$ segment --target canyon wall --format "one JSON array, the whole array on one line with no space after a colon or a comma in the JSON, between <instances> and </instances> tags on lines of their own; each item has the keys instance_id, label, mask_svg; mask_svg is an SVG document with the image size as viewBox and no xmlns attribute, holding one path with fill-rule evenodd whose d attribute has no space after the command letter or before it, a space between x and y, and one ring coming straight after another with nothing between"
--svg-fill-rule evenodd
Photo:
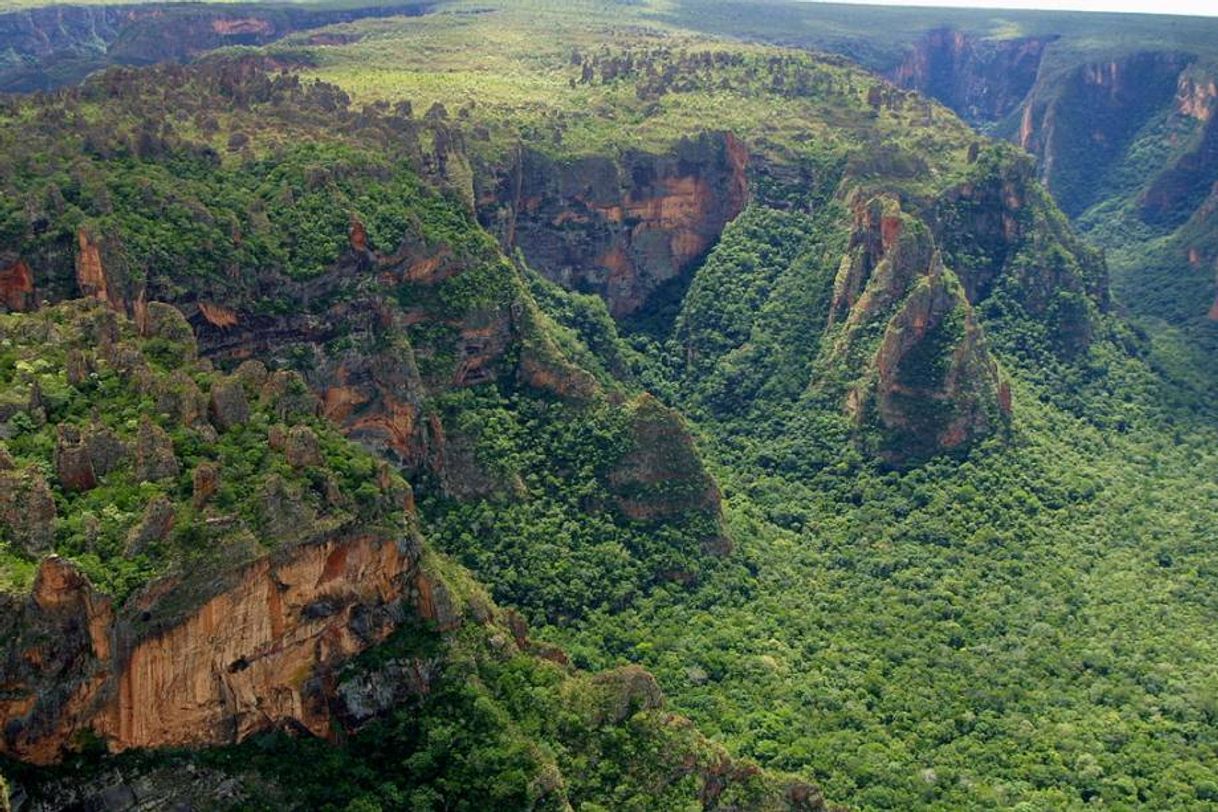
<instances>
[{"instance_id":1,"label":"canyon wall","mask_svg":"<svg viewBox=\"0 0 1218 812\"><path fill-rule=\"evenodd\" d=\"M432 3L424 1L362 8L322 10L284 6L175 4L89 5L54 5L0 13L0 91L21 92L50 89L77 82L87 74L110 64L148 64L156 62L186 60L217 48L240 45L263 45L294 32L367 17L424 14Z\"/></svg>"},{"instance_id":2,"label":"canyon wall","mask_svg":"<svg viewBox=\"0 0 1218 812\"><path fill-rule=\"evenodd\" d=\"M135 747L196 746L236 743L253 733L281 725L299 725L317 735L327 735L331 714L327 682L338 665L384 638L411 612L451 625L453 616L436 617L434 597L426 602L421 596L445 587L426 582L418 567L420 549L414 540L339 534L278 552L202 583L176 579L156 582L119 609L95 591L84 576L65 560L52 556L41 563L32 595L27 599L6 598L5 635L14 641L5 652L0 752L36 764L54 763L85 734L99 736L112 752Z\"/></svg>"},{"instance_id":3,"label":"canyon wall","mask_svg":"<svg viewBox=\"0 0 1218 812\"><path fill-rule=\"evenodd\" d=\"M1061 207L1069 216L1076 216L1095 203L1106 193L1107 173L1121 162L1130 144L1144 125L1175 100L1180 73L1192 63L1192 57L1182 53L1141 51L1106 61L1085 63L1042 82L1028 98L1012 138L1038 158L1041 176Z\"/></svg>"},{"instance_id":4,"label":"canyon wall","mask_svg":"<svg viewBox=\"0 0 1218 812\"><path fill-rule=\"evenodd\" d=\"M600 294L617 318L639 311L656 290L686 274L716 242L724 226L740 212L748 199L746 147L730 133L711 133L682 141L668 154L629 152L619 159L596 156L559 162L526 147L516 163L485 184L479 203L480 218L509 250L519 246L532 267L567 288Z\"/></svg>"},{"instance_id":5,"label":"canyon wall","mask_svg":"<svg viewBox=\"0 0 1218 812\"><path fill-rule=\"evenodd\" d=\"M997 40L973 36L962 31L945 27L929 31L913 45L902 62L888 73L889 78L900 87L916 90L939 100L970 122L980 124L991 123L1002 119L1018 107L1034 84L1046 49L1056 36L1027 37Z\"/></svg>"}]
</instances>

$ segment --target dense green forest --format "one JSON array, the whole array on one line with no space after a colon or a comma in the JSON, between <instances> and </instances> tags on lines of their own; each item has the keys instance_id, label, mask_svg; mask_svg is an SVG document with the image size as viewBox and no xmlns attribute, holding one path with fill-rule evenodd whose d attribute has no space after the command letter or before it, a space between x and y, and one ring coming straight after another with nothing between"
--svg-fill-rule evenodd
<instances>
[{"instance_id":1,"label":"dense green forest","mask_svg":"<svg viewBox=\"0 0 1218 812\"><path fill-rule=\"evenodd\" d=\"M892 71L929 25L922 11L823 12L824 18L767 2L747 26L728 3L446 3L420 17L376 16L207 55L192 65L110 69L55 93L0 97L0 282L0 453L0 479L53 509L37 529L0 510L0 588L14 606L29 592L44 553L64 555L125 612L165 582L290 548L302 531L352 525L415 539L462 622L402 617L397 629L330 675L333 698L387 690L394 700L324 740L283 725L230 746L103 755L98 740L51 769L0 761L5 775L44 797L102 776L233 775L253 809L820 809L823 797L856 809L1218 808L1218 577L1218 427L1212 395L1213 273L1178 274L1182 256L1216 252L1204 187L1214 128L1173 108L1177 61L1154 58L1167 94L1102 109L1116 148L1103 155L1064 131L1024 148L980 135L941 103L863 70ZM1173 34L1162 20L1131 40L1117 23L1084 46L1085 17L1020 16L1005 35L1062 37L1027 91L1034 112L1090 98L1074 62ZM145 450L73 486L65 450L79 431ZM107 306L133 315L113 329L139 356L93 359L89 344ZM961 12L959 30L997 37L1005 18ZM232 426L207 399L222 389L247 406ZM1023 114L1014 106L972 123L1001 135ZM1201 28L1180 40L1201 70L1212 42ZM225 472L202 508L199 470ZM169 526L144 505L169 505ZM1046 154L1075 169L1046 171Z\"/></svg>"}]
</instances>

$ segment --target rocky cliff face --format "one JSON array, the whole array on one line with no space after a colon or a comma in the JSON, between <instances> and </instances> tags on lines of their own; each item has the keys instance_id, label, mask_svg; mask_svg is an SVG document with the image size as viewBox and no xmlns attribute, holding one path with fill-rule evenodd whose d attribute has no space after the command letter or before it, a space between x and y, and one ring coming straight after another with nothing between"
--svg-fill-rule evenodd
<instances>
[{"instance_id":1,"label":"rocky cliff face","mask_svg":"<svg viewBox=\"0 0 1218 812\"><path fill-rule=\"evenodd\" d=\"M218 7L167 4L50 6L0 13L0 90L16 92L44 90L78 81L88 73L110 64L147 64L161 61L189 59L211 50L229 46L266 44L293 32L366 17L425 13L431 3L420 2L358 9L320 11L287 7L271 8L241 5Z\"/></svg>"},{"instance_id":2,"label":"rocky cliff face","mask_svg":"<svg viewBox=\"0 0 1218 812\"><path fill-rule=\"evenodd\" d=\"M323 450L315 400L288 375L273 376L253 361L231 377L218 377L196 355L189 327L180 313L160 303L140 303L134 324L96 302L80 301L0 322L0 336L26 367L25 380L0 379L3 401L18 404L2 428L13 453L0 447L0 529L22 558L40 562L30 595L3 594L0 713L0 752L37 764L52 763L87 736L98 736L110 749L237 742L255 731L290 723L324 736L329 722L327 674L350 657L384 638L407 617L419 617L447 630L458 621L447 586L419 566L423 551L414 532L409 487L384 467L356 498L341 468L351 463ZM49 552L84 554L94 571L110 582L110 595L97 591L80 568ZM114 572L139 572L142 585L131 596L114 596ZM50 460L31 461L46 444L23 438L19 426L54 439ZM284 463L267 474L249 464L265 448ZM51 470L66 514L60 527L44 467ZM92 397L93 416L79 423L79 400ZM132 416L141 397L157 416ZM136 489L142 495L134 509L125 507ZM237 447L247 452L242 463L230 452ZM90 507L110 506L100 519Z\"/></svg>"},{"instance_id":3,"label":"rocky cliff face","mask_svg":"<svg viewBox=\"0 0 1218 812\"><path fill-rule=\"evenodd\" d=\"M928 32L916 43L901 63L888 75L900 87L916 90L939 100L969 121L977 123L995 122L1003 118L1019 106L1035 82L1046 49L1057 37L1029 37L1001 40L981 39L950 28L940 28Z\"/></svg>"},{"instance_id":4,"label":"rocky cliff face","mask_svg":"<svg viewBox=\"0 0 1218 812\"><path fill-rule=\"evenodd\" d=\"M845 409L858 427L861 444L888 462L900 464L959 448L1000 429L1011 410L1009 390L989 352L962 285L945 266L930 232L922 222L902 212L898 203L889 197L856 202L849 253L844 257L834 283L825 366L864 370L845 393ZM873 338L879 325L884 325L878 342Z\"/></svg>"},{"instance_id":5,"label":"rocky cliff face","mask_svg":"<svg viewBox=\"0 0 1218 812\"><path fill-rule=\"evenodd\" d=\"M1194 89L1185 96L1177 95L1177 113L1197 120L1201 131L1192 148L1179 157L1147 185L1138 198L1138 214L1143 221L1154 225L1174 227L1182 225L1193 215L1212 192L1214 184L1218 181L1218 120L1212 115L1215 105L1214 83L1212 79L1208 84L1194 85Z\"/></svg>"},{"instance_id":6,"label":"rocky cliff face","mask_svg":"<svg viewBox=\"0 0 1218 812\"><path fill-rule=\"evenodd\" d=\"M1170 52L1139 52L1108 61L1084 64L1038 85L1026 102L1014 140L1039 158L1041 176L1063 210L1074 217L1096 202L1106 172L1118 162L1136 134L1158 111L1175 101L1181 72L1193 61L1189 55Z\"/></svg>"},{"instance_id":7,"label":"rocky cliff face","mask_svg":"<svg viewBox=\"0 0 1218 812\"><path fill-rule=\"evenodd\" d=\"M682 141L671 153L662 155L631 152L621 158L591 157L560 163L527 148L514 166L502 172L480 199L480 219L498 235L506 248L520 247L531 265L550 279L573 289L602 295L614 316L624 316L639 310L659 287L683 276L713 246L724 226L742 210L747 198L747 149L731 134L718 133Z\"/></svg>"},{"instance_id":8,"label":"rocky cliff face","mask_svg":"<svg viewBox=\"0 0 1218 812\"><path fill-rule=\"evenodd\" d=\"M434 603L420 600L419 547L413 541L339 535L263 558L238 571L199 585L181 577L155 583L118 610L67 561L53 557L43 561L30 599L9 608L5 630L14 642L6 649L2 751L7 755L40 765L57 761L86 731L101 737L109 749L236 743L255 732L284 724L300 725L317 735L326 735L330 718L327 681L335 668L360 651L381 640L409 613L434 614ZM183 599L199 605L182 609Z\"/></svg>"}]
</instances>

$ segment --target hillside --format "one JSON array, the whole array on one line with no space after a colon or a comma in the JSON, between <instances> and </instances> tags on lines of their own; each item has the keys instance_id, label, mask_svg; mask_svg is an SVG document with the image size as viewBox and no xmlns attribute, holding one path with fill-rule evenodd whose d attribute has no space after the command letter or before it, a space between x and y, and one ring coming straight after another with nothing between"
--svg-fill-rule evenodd
<instances>
[{"instance_id":1,"label":"hillside","mask_svg":"<svg viewBox=\"0 0 1218 812\"><path fill-rule=\"evenodd\" d=\"M695 573L725 553L716 485L700 465L675 413L574 365L560 345L581 348L539 312L523 279L460 205L415 174L428 166L417 140L404 139L398 157L370 150L386 133L444 135L445 129L386 114L378 122L335 105L338 89L265 73L255 62L221 62L205 69L112 73L60 96L16 101L7 125L10 237L3 331L4 476L5 755L38 765L71 758L68 774L5 764L38 809L97 794L214 805L335 806L414 796L418 803L550 807L663 802L819 809L816 789L736 761L664 707L653 677L636 668L587 676L568 668L561 649L530 641L524 619L496 607L459 569L429 551L419 534L414 492L432 501L492 500L530 514L579 515L594 522L570 542L553 583L568 584L580 551L617 574L611 589L552 598L554 612L625 601L679 573ZM330 138L266 157L260 169L151 122L147 106L169 88L202 115L228 109L220 142L304 132ZM556 449L526 461L503 458L504 420L547 425ZM211 748L250 740L253 751L204 750L199 756L132 756L113 771L97 752L189 746ZM554 475L561 449L585 473L577 488ZM318 751L331 753L332 771L294 772ZM395 779L378 777L386 758L415 764ZM657 431L667 440L662 461L638 444ZM59 160L72 161L63 174L24 171ZM80 118L101 92L109 101ZM65 139L64 118L81 126ZM661 464L664 488L650 486ZM388 463L411 475L411 489ZM278 200L273 216L258 201Z\"/></svg>"},{"instance_id":2,"label":"hillside","mask_svg":"<svg viewBox=\"0 0 1218 812\"><path fill-rule=\"evenodd\" d=\"M847 55L899 84L929 94L984 131L1019 144L1037 157L1042 180L1085 237L1107 251L1114 286L1132 317L1155 337L1155 367L1181 385L1201 393L1212 376L1216 335L1213 303L1218 296L1218 256L1212 244L1212 187L1218 177L1213 116L1218 75L1218 21L1208 18L1053 12L876 8L799 2L725 3L692 1L665 11L664 20L703 31Z\"/></svg>"},{"instance_id":3,"label":"hillside","mask_svg":"<svg viewBox=\"0 0 1218 812\"><path fill-rule=\"evenodd\" d=\"M1218 461L1205 317L1181 309L1213 298L1214 275L1180 278L1165 258L1186 243L1209 263L1207 53L1216 44L1197 26L1162 50L1167 21L1124 35L1123 18L958 13L943 32L936 12L761 4L583 2L442 3L391 16L352 6L353 17L229 48L180 28L183 64L110 68L52 92L0 99L0 475L12 481L0 506L6 632L1 771L42 809L110 794L123 802L345 809L819 809L823 796L852 808L1200 808L1217 800L1212 522ZM1100 151L1075 116L1113 123ZM1128 217L1160 235L1146 243Z\"/></svg>"}]
</instances>

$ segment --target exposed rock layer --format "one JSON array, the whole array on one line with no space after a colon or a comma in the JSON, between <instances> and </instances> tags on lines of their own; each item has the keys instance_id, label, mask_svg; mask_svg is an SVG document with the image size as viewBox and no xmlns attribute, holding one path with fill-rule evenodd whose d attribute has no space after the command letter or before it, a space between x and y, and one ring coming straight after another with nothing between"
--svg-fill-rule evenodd
<instances>
[{"instance_id":1,"label":"exposed rock layer","mask_svg":"<svg viewBox=\"0 0 1218 812\"><path fill-rule=\"evenodd\" d=\"M999 120L1018 107L1035 82L1046 48L1056 37L1028 37L1005 40L980 39L950 28L940 28L928 32L916 43L901 64L890 72L890 78L899 86L920 91L939 100L971 122L991 122Z\"/></svg>"},{"instance_id":2,"label":"exposed rock layer","mask_svg":"<svg viewBox=\"0 0 1218 812\"><path fill-rule=\"evenodd\" d=\"M506 248L519 247L533 267L566 287L602 295L614 316L624 316L639 310L657 289L687 272L715 243L724 226L742 210L748 194L746 147L732 135L719 133L681 142L670 154L628 153L619 160L603 157L589 157L561 164L528 149L480 201L481 219L499 234Z\"/></svg>"},{"instance_id":3,"label":"exposed rock layer","mask_svg":"<svg viewBox=\"0 0 1218 812\"><path fill-rule=\"evenodd\" d=\"M424 600L417 569L418 549L413 542L359 535L336 536L279 552L207 583L156 582L118 611L69 563L53 556L42 563L31 599L9 608L6 629L18 642L6 651L4 695L0 708L4 724L0 752L41 765L58 760L83 730L92 730L112 749L234 743L259 730L286 723L299 724L318 735L326 735L330 716L325 683L331 668L385 637L416 605L423 618L437 619L436 585L428 583ZM448 608L443 621L456 622Z\"/></svg>"}]
</instances>

